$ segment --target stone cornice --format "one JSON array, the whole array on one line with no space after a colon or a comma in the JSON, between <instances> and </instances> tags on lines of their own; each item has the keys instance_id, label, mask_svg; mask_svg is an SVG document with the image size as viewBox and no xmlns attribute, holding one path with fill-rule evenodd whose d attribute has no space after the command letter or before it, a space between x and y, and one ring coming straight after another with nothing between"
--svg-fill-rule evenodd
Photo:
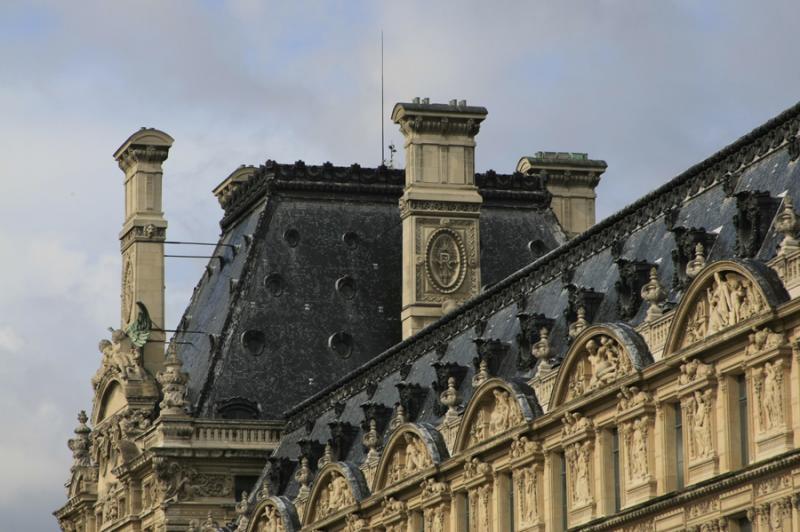
<instances>
[{"instance_id":1,"label":"stone cornice","mask_svg":"<svg viewBox=\"0 0 800 532\"><path fill-rule=\"evenodd\" d=\"M252 176L239 182L219 200L225 212L220 224L223 229L232 225L268 195L277 191L289 191L382 196L394 201L401 196L405 182L405 169L392 169L382 166L375 168L363 168L356 164L349 166L335 166L329 162L319 165L306 165L302 160L292 164L281 164L269 160L252 172ZM492 170L475 174L475 181L481 195L488 200L501 199L527 202L543 208L549 206L550 194L545 187L545 178L538 176L528 176L518 172L511 174L500 174Z\"/></svg>"},{"instance_id":2,"label":"stone cornice","mask_svg":"<svg viewBox=\"0 0 800 532\"><path fill-rule=\"evenodd\" d=\"M518 298L553 280L561 277L563 271L571 270L575 265L608 248L615 242L625 239L634 231L656 221L669 211L681 206L686 200L741 173L743 169L785 147L794 140L800 127L800 105L799 103L704 161L690 168L666 184L581 234L570 241L465 303L458 309L411 337L392 347L349 375L306 400L287 412L288 430L301 426L307 420L313 420L329 409L329 405L347 398L365 388L368 382L381 379L434 349L438 344L471 327L480 319L514 303Z\"/></svg>"}]
</instances>

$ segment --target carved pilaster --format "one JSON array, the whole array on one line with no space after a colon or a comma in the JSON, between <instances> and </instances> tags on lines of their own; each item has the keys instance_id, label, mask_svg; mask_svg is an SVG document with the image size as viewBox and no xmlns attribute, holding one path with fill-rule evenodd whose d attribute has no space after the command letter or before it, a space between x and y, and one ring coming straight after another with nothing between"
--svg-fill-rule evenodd
<instances>
[{"instance_id":1,"label":"carved pilaster","mask_svg":"<svg viewBox=\"0 0 800 532\"><path fill-rule=\"evenodd\" d=\"M595 433L593 421L577 413L567 413L563 419L562 438L562 445L566 462L567 484L567 496L568 522L570 527L584 523L596 517L597 511L597 496L595 492Z\"/></svg>"},{"instance_id":2,"label":"carved pilaster","mask_svg":"<svg viewBox=\"0 0 800 532\"><path fill-rule=\"evenodd\" d=\"M718 474L718 465L716 403L717 379L712 365L703 363L696 359L683 363L680 367L681 372L678 383L678 396L680 400L683 418L684 444L688 484L695 483Z\"/></svg>"},{"instance_id":3,"label":"carved pilaster","mask_svg":"<svg viewBox=\"0 0 800 532\"><path fill-rule=\"evenodd\" d=\"M622 387L618 399L616 419L620 441L623 474L624 506L631 506L647 500L656 494L655 459L655 407L651 394L635 387Z\"/></svg>"}]
</instances>

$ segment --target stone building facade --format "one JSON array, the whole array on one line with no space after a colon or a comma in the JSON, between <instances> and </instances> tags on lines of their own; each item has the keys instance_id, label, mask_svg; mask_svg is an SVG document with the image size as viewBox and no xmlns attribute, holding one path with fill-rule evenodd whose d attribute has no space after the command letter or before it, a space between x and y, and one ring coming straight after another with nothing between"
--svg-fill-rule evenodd
<instances>
[{"instance_id":1,"label":"stone building facade","mask_svg":"<svg viewBox=\"0 0 800 532\"><path fill-rule=\"evenodd\" d=\"M790 109L596 226L587 203L606 164L583 155L538 153L521 159L514 175L474 174L474 142L486 110L455 101L447 105L421 101L397 105L392 115L406 137L408 167L403 176L381 168L360 181L359 206L399 198L400 288L389 295L401 302L387 323L384 349L358 359L365 329L349 329L375 320L368 312L335 324L323 355L357 363L274 414L268 392L253 388L238 349L277 354L287 336L256 335L247 314L253 306L319 304L309 296L292 300L293 278L275 262L263 270L255 236L265 216L280 221L281 202L320 201L354 185L352 168L327 181L316 177L337 172L292 168L292 179L280 179L285 167L238 170L215 191L226 209L221 247L239 232L246 246L228 259L227 272L207 271L160 367L149 368L141 355L159 324L147 319L146 305L137 306L102 348L91 422L83 414L70 445L74 455L68 503L55 513L64 530L323 531L483 532L591 530L640 531L800 531L800 517L800 228L793 202L800 200L800 104ZM203 294L226 288L221 306L231 311L205 351L186 338L215 324L202 311L216 302ZM325 366L315 335L298 335L297 343L310 346L306 364ZM520 247L531 253L527 264L504 272L494 255L515 263ZM247 286L251 271L272 299L258 299ZM357 246L385 253L362 228ZM300 373L293 360L273 358L268 361ZM260 208L276 210L251 222L246 217ZM351 289L370 279L365 273L351 276ZM292 223L273 226L286 242ZM143 227L141 239L164 238ZM258 207L259 185L269 207ZM403 191L388 189L402 179ZM295 237L314 239L305 229Z\"/></svg>"}]
</instances>

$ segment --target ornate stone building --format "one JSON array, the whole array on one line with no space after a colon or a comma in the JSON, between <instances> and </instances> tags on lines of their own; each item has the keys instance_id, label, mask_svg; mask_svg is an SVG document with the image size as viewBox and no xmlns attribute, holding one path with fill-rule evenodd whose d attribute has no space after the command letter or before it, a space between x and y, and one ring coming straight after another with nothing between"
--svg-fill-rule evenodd
<instances>
[{"instance_id":1,"label":"ornate stone building","mask_svg":"<svg viewBox=\"0 0 800 532\"><path fill-rule=\"evenodd\" d=\"M81 414L70 447L74 456L66 505L55 513L64 531L373 531L480 532L592 530L800 531L800 246L794 201L800 200L800 105L795 106L606 220L594 225L594 191L606 164L579 154L541 153L520 159L515 174L474 173L475 138L487 110L455 101L440 105L417 100L395 106L392 116L405 136L407 170L276 164L239 168L214 191L225 211L220 242L163 357L163 252L166 224L160 211L161 167L173 140L155 129L136 132L115 154L126 177L126 218L121 236L123 258L121 327L102 345L91 417Z\"/></svg>"}]
</instances>

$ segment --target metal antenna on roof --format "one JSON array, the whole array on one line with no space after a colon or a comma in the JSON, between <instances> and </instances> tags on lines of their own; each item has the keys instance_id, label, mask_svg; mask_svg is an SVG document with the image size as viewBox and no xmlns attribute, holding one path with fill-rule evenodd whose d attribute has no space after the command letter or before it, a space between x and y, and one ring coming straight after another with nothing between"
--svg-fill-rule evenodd
<instances>
[{"instance_id":1,"label":"metal antenna on roof","mask_svg":"<svg viewBox=\"0 0 800 532\"><path fill-rule=\"evenodd\" d=\"M384 140L384 45L383 30L381 30L381 153L381 164L385 165L386 161L385 157Z\"/></svg>"}]
</instances>

